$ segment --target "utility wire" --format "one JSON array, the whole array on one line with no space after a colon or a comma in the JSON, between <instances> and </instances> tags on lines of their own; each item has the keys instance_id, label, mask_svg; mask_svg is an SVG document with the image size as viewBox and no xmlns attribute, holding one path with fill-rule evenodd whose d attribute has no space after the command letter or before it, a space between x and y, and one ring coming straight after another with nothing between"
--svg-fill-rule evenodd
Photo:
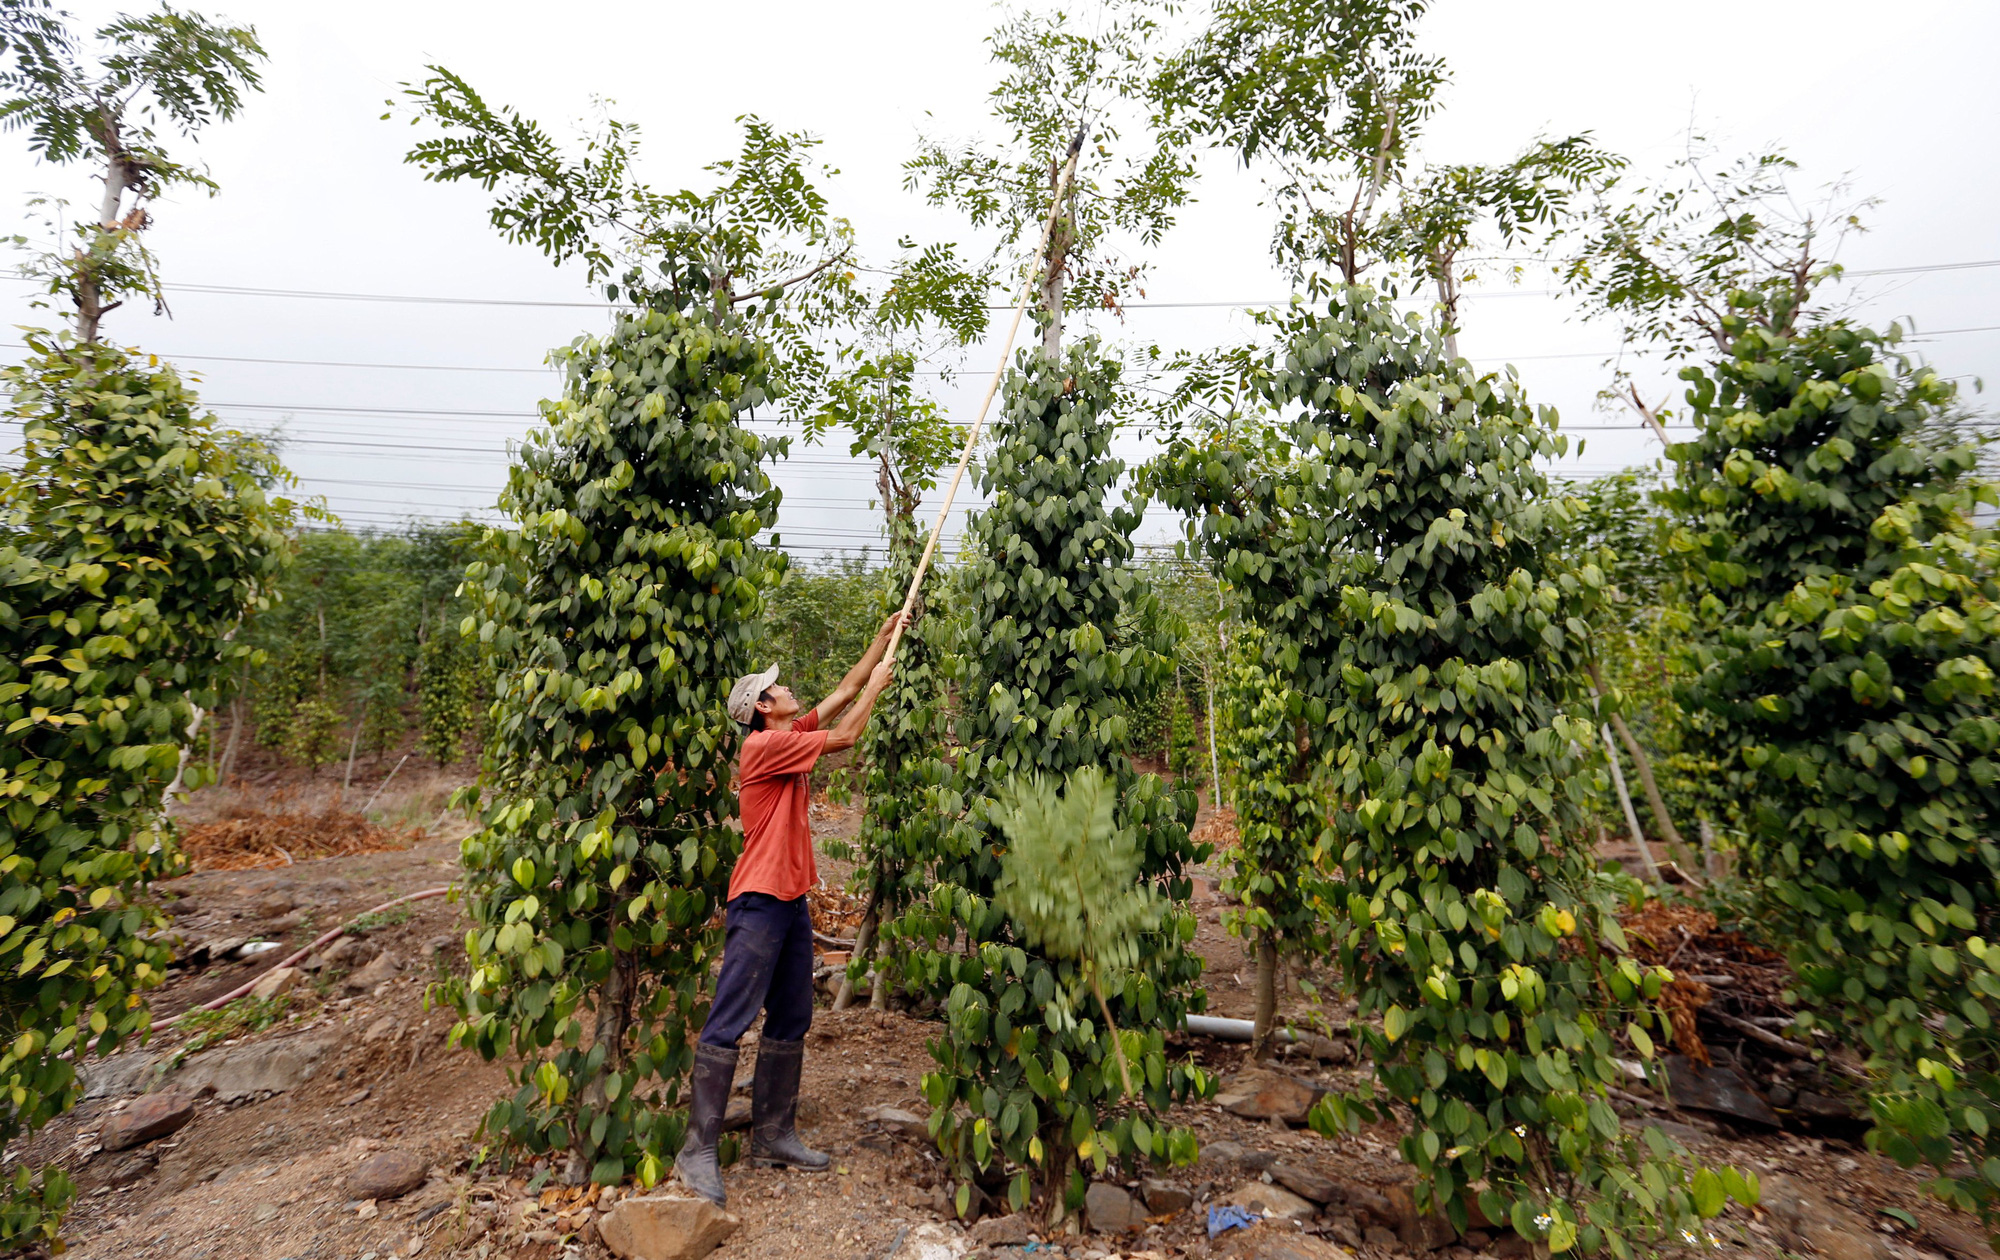
<instances>
[{"instance_id":1,"label":"utility wire","mask_svg":"<svg viewBox=\"0 0 2000 1260\"><path fill-rule=\"evenodd\" d=\"M629 305L598 301L571 301L374 293L183 283L162 286L169 291L217 295L392 303L568 309L631 309ZM1845 270L1845 276L1864 277L1955 271L2000 267L2000 258L1897 267ZM1206 301L1121 303L1119 309L1267 308L1288 305L1290 298L1273 301ZM1465 293L1461 299L1555 294L1559 290L1499 290L1486 293ZM31 277L16 275L7 278L26 283L40 283ZM1012 310L1012 305L986 304L988 310Z\"/></svg>"}]
</instances>

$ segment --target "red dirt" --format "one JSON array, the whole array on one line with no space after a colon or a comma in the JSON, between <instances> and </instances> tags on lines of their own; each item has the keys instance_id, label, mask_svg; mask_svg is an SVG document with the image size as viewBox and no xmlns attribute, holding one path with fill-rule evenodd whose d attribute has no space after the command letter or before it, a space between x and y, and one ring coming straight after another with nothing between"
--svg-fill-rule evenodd
<instances>
[{"instance_id":1,"label":"red dirt","mask_svg":"<svg viewBox=\"0 0 2000 1260\"><path fill-rule=\"evenodd\" d=\"M333 1046L310 1079L292 1091L225 1104L208 1098L189 1126L136 1152L101 1152L95 1134L122 1099L88 1100L7 1157L70 1167L82 1190L67 1236L79 1259L267 1260L410 1256L601 1260L590 1196L530 1184L536 1170L500 1171L473 1133L481 1113L510 1086L505 1067L444 1045L452 1015L426 1004L426 983L463 962L460 906L437 899L365 937L406 964L401 973L362 992L348 992L336 967L293 992L286 1020L235 1045L332 1034ZM862 1113L886 1103L923 1115L920 1087L937 1025L905 1013L820 1010L810 1037L800 1120L806 1139L834 1153L835 1171L821 1176L732 1166L725 1178L742 1227L716 1255L722 1260L836 1257L876 1260L908 1229L898 1260L962 1253L970 1243L946 1209L947 1181L928 1143L879 1131ZM188 941L266 934L297 945L363 909L453 877L457 854L450 843L426 842L407 849L299 862L278 870L201 872L175 883L178 928ZM1744 1132L1652 1101L1648 1107L1704 1161L1790 1175L1879 1230L1877 1260L1940 1260L1947 1227L1977 1228L1928 1204L1915 1177L1866 1152L1847 1134ZM1195 1128L1209 1152L1192 1168L1163 1174L1201 1197L1226 1193L1256 1173L1219 1155L1224 1140L1388 1193L1409 1177L1390 1130L1378 1128L1336 1141L1237 1117L1208 1102L1179 1107L1171 1120ZM1241 940L1227 934L1214 868L1196 871L1197 950L1206 960L1209 1013L1249 1016L1252 976ZM1160 1220L1132 1239L1064 1238L1067 1256L1213 1256L1198 1209ZM432 1163L429 1183L399 1200L363 1204L348 1198L344 1178L371 1151L408 1149ZM278 951L257 960L176 972L153 1000L157 1023L256 974ZM1306 991L1334 992L1324 968L1300 968L1280 999L1286 1017L1339 1029L1349 1012ZM1730 1253L1779 1260L1788 1248L1764 1215L1733 1207L1716 1229ZM1378 1232L1356 1238L1366 1216L1327 1227L1364 1260L1400 1260L1410 1249ZM1324 1065L1299 1055L1282 1060L1284 1070L1331 1088L1355 1088L1365 1076L1355 1064ZM1176 1038L1176 1050L1223 1074L1241 1067L1245 1047L1201 1038ZM1439 1260L1506 1254L1504 1242L1472 1240L1436 1253ZM1670 916L1638 922L1650 949L1673 949L1662 931L1689 921ZM1764 964L1710 957L1711 929L1695 929L1701 969ZM815 818L821 836L852 834L851 810ZM1889 1207L1916 1212L1931 1234L1882 1215ZM156 1034L154 1051L186 1045L185 1031ZM821 873L833 885L852 868L824 858Z\"/></svg>"}]
</instances>

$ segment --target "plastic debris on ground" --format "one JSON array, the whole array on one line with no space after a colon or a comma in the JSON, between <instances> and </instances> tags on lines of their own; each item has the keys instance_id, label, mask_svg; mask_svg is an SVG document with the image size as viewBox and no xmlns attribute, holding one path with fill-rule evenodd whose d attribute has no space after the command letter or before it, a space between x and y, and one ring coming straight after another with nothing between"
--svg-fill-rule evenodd
<instances>
[{"instance_id":1,"label":"plastic debris on ground","mask_svg":"<svg viewBox=\"0 0 2000 1260\"><path fill-rule=\"evenodd\" d=\"M1233 1229L1248 1229L1262 1219L1262 1214L1249 1211L1239 1205L1213 1205L1208 1208L1207 1231L1211 1240L1223 1233Z\"/></svg>"}]
</instances>

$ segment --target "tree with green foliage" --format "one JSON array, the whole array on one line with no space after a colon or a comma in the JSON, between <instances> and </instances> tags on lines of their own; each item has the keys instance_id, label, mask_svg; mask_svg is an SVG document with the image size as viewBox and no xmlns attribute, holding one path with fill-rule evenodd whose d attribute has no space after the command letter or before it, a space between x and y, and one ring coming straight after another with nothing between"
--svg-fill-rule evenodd
<instances>
[{"instance_id":1,"label":"tree with green foliage","mask_svg":"<svg viewBox=\"0 0 2000 1260\"><path fill-rule=\"evenodd\" d=\"M1114 307L1130 293L1143 293L1145 265L1134 256L1160 242L1191 195L1195 175L1186 128L1158 109L1153 92L1171 46L1161 0L1107 0L1093 14L1023 9L1009 14L987 43L1004 76L991 93L999 135L954 143L927 136L905 168L905 183L935 205L957 207L975 229L994 234L992 268L997 275L1008 252L1040 240L1071 140L1082 127L1086 156L1059 212L1044 258L1036 258L1037 314L1046 354L1059 357L1066 313Z\"/></svg>"},{"instance_id":2,"label":"tree with green foliage","mask_svg":"<svg viewBox=\"0 0 2000 1260\"><path fill-rule=\"evenodd\" d=\"M467 564L478 552L481 527L460 522L385 534L321 527L299 536L295 559L280 583L278 602L245 626L244 639L261 652L263 664L249 671L231 705L230 744L239 741L239 727L254 726L257 742L299 761L301 730L310 715L329 725L323 738L340 755L379 757L399 741L406 727L405 707L415 707L421 745L447 761L459 759L464 734L474 727L478 698L490 694L483 661L463 643L458 630L471 605L456 592Z\"/></svg>"},{"instance_id":3,"label":"tree with green foliage","mask_svg":"<svg viewBox=\"0 0 2000 1260\"><path fill-rule=\"evenodd\" d=\"M1606 1098L1622 1036L1658 1076L1650 1031L1665 1018L1651 1003L1669 974L1626 958L1611 886L1598 876L1580 813L1594 790L1583 772L1594 735L1582 683L1588 612L1603 582L1595 565L1566 566L1558 550L1571 509L1533 462L1563 452L1550 415L1531 409L1512 380L1481 376L1443 352L1442 336L1365 289L1344 289L1324 314L1297 312L1284 345L1262 364L1262 398L1284 423L1252 435L1181 436L1167 467L1190 506L1209 505L1189 526L1271 635L1266 654L1293 679L1320 749L1313 766L1328 824L1314 844L1315 893L1332 908L1342 976L1358 1001L1352 1033L1374 1064L1374 1088L1329 1098L1312 1117L1322 1132L1389 1117L1407 1125L1400 1152L1415 1171L1417 1204L1466 1228L1472 1207L1555 1251L1631 1253L1722 1209L1725 1191L1748 1202L1755 1187L1738 1173L1686 1172L1660 1130L1629 1137Z\"/></svg>"},{"instance_id":4,"label":"tree with green foliage","mask_svg":"<svg viewBox=\"0 0 2000 1260\"><path fill-rule=\"evenodd\" d=\"M66 14L43 0L0 0L0 128L26 130L32 152L54 164L94 161L102 166L103 189L94 219L55 229L77 243L32 254L23 271L74 307L78 340L96 341L104 314L141 294L166 309L159 278L140 235L151 222L150 202L165 189L185 186L218 191L203 169L170 159L157 128L164 121L189 138L212 122L228 121L240 110L245 92L260 90L260 66L265 56L253 28L217 25L202 16L165 7L147 16L120 15L93 33L105 50L91 64ZM66 203L54 203L58 218Z\"/></svg>"},{"instance_id":5,"label":"tree with green foliage","mask_svg":"<svg viewBox=\"0 0 2000 1260\"><path fill-rule=\"evenodd\" d=\"M30 332L28 362L3 373L24 438L20 464L0 475L0 793L0 955L0 1081L13 1097L0 1119L0 1140L26 1137L78 1100L76 1064L88 1054L107 1054L145 1037L151 1023L142 994L165 979L167 921L145 896L150 880L179 872L179 860L163 799L174 782L199 787L201 768L187 763L200 719L250 648L235 638L245 617L265 604L290 553L291 503L266 491L289 478L263 445L219 427L171 368L116 348ZM0 1247L53 1242L72 1187L60 1168L37 1171L23 1163L11 1174L0 1209Z\"/></svg>"},{"instance_id":6,"label":"tree with green foliage","mask_svg":"<svg viewBox=\"0 0 2000 1260\"><path fill-rule=\"evenodd\" d=\"M1001 787L990 814L1007 841L992 904L1010 920L1026 945L1053 960L1072 964L1063 979L1075 989L1057 1007L1066 1014L1089 1007L1087 997L1104 1016L1125 1097L1135 1093L1130 1066L1107 997L1107 972L1113 989L1123 989L1123 975L1138 967L1145 938L1158 932L1168 905L1156 884L1142 878L1138 831L1117 826L1115 782L1093 765L1077 769L1059 784L1041 773L1018 774Z\"/></svg>"},{"instance_id":7,"label":"tree with green foliage","mask_svg":"<svg viewBox=\"0 0 2000 1260\"><path fill-rule=\"evenodd\" d=\"M953 665L964 708L957 727L961 754L949 781L949 810L929 852L933 889L892 927L904 951L904 983L941 1003L947 1024L932 1048L939 1066L923 1080L935 1137L960 1182L959 1208L965 1212L975 1182L1000 1187L1017 1210L1035 1199L1058 1221L1081 1202L1088 1167L1192 1160L1194 1135L1164 1123L1167 1108L1210 1087L1199 1067L1169 1061L1163 1035L1201 1005L1187 869L1206 855L1186 834L1195 800L1134 771L1125 756L1130 701L1171 678L1170 639L1134 635L1152 594L1130 563L1137 510L1105 505L1125 469L1109 455L1118 368L1089 342L1057 362L1040 350L1024 351L1005 391L1006 405L980 482L993 504L975 517L963 576L968 632ZM1080 961L1039 952L996 901L1007 842L994 813L1004 784L1028 770L1066 776L1085 767L1101 767L1115 799L1115 826L1132 836L1141 882L1158 889L1165 904L1158 928L1138 935L1131 968L1100 978L1111 1008L1110 1023L1079 993ZM1138 1092L1127 1098L1117 1066L1122 1048Z\"/></svg>"},{"instance_id":8,"label":"tree with green foliage","mask_svg":"<svg viewBox=\"0 0 2000 1260\"><path fill-rule=\"evenodd\" d=\"M465 626L494 654L498 675L479 787L459 799L479 809L483 825L462 847L472 917L466 974L442 989L462 1015L452 1036L490 1058L511 1050L516 1091L489 1111L482 1130L516 1152L568 1152L568 1180L656 1182L685 1135L680 1100L722 935L711 926L738 850L730 767L739 733L724 709L729 684L755 668L767 592L781 580L785 560L757 540L774 524L779 497L762 465L787 445L753 435L741 422L792 386L811 396L816 369L783 359L840 293L844 228L830 220L806 165L811 141L748 120L743 154L708 167L723 181L709 192L656 193L630 177L631 128L615 123L574 163L518 113L491 110L456 76L440 70L410 94L418 114L444 130L409 154L436 178L503 186L491 218L505 236L537 244L556 262L583 257L594 280L624 268L606 296L638 307L617 316L611 333L557 352L568 386L524 448L501 502L518 525L490 538L500 557L468 566L467 586L480 608ZM787 279L756 270L798 257L792 250L820 250L820 260Z\"/></svg>"},{"instance_id":9,"label":"tree with green foliage","mask_svg":"<svg viewBox=\"0 0 2000 1260\"><path fill-rule=\"evenodd\" d=\"M1572 554L1596 558L1607 579L1591 618L1591 668L1607 758L1620 754L1629 759L1642 787L1653 840L1665 846L1684 872L1704 878L1728 861L1724 837L1741 830L1740 797L1730 789L1721 766L1690 732L1708 719L1680 704L1675 693L1684 681L1685 646L1692 623L1687 607L1685 557L1670 545L1677 517L1658 503L1665 484L1658 465L1606 475L1571 487L1578 508L1570 529ZM1703 851L1698 859L1673 821L1692 820L1702 838ZM1606 823L1622 809L1606 802Z\"/></svg>"},{"instance_id":10,"label":"tree with green foliage","mask_svg":"<svg viewBox=\"0 0 2000 1260\"><path fill-rule=\"evenodd\" d=\"M489 1058L511 1050L516 1094L497 1102L482 1123L488 1137L526 1152L569 1152L569 1178L611 1184L631 1173L650 1186L679 1146L686 1118L675 1108L702 1021L721 932L712 927L740 841L724 824L736 812L729 767L737 734L723 707L729 682L752 668L765 592L777 582L784 562L756 541L773 522L778 501L762 463L784 448L747 432L738 418L770 397L769 350L743 315L700 307L619 316L608 336L582 338L560 354L569 386L525 444L501 501L517 526L493 539L501 558L470 565L466 581L479 607L469 626L498 658L500 680L479 786L464 797L481 811L482 829L465 842L469 971L442 990L462 1016L451 1035Z\"/></svg>"},{"instance_id":11,"label":"tree with green foliage","mask_svg":"<svg viewBox=\"0 0 2000 1260\"><path fill-rule=\"evenodd\" d=\"M435 182L472 182L495 194L488 221L505 239L538 247L554 264L581 262L591 283L605 282L609 298L643 305L655 290L676 310L703 301L717 313L784 295L758 315L773 356L774 385L812 443L825 433L824 410L840 410L844 395L870 387L882 332L934 317L975 337L984 327L984 274L961 265L950 245L920 247L907 240L880 293L870 294L860 281L861 261L850 223L830 211L823 185L832 174L814 156L820 141L805 131L785 131L752 114L740 119L744 137L737 153L703 168L715 178L711 188L661 191L638 177L641 128L608 115L573 154L537 122L511 107L490 105L464 77L435 64L421 84L408 84L392 106L437 133L413 145L405 157ZM659 258L680 260L652 276L646 269Z\"/></svg>"},{"instance_id":12,"label":"tree with green foliage","mask_svg":"<svg viewBox=\"0 0 2000 1260\"><path fill-rule=\"evenodd\" d=\"M860 863L854 877L865 906L848 972L835 996L834 1009L844 1009L854 1001L856 986L873 968L876 978L870 996L871 1007L885 1008L894 958L877 956L884 942L882 924L895 920L928 891L928 863L946 808L943 793L949 773L940 752L946 741L945 693L948 683L939 645L950 638L935 602L944 584L933 567L913 611L914 623L900 639L894 675L857 750L863 769L864 812L855 844ZM910 515L898 515L890 521L890 561L878 581L876 615L883 618L902 607L924 546L924 536Z\"/></svg>"},{"instance_id":13,"label":"tree with green foliage","mask_svg":"<svg viewBox=\"0 0 2000 1260\"><path fill-rule=\"evenodd\" d=\"M1450 72L1442 58L1419 48L1418 28L1430 0L1224 0L1187 48L1171 58L1154 89L1165 114L1262 172L1276 215L1272 255L1309 294L1356 283L1373 267L1387 268L1392 288L1399 274L1432 284L1442 308L1448 354L1455 355L1460 286L1476 276L1463 257L1484 232L1511 247L1545 234L1569 217L1574 200L1623 165L1584 134L1534 141L1511 159L1495 163L1424 165L1416 157L1425 124L1439 111Z\"/></svg>"},{"instance_id":14,"label":"tree with green foliage","mask_svg":"<svg viewBox=\"0 0 2000 1260\"><path fill-rule=\"evenodd\" d=\"M1712 720L1699 731L1748 805L1749 844L1742 857L1759 931L1792 960L1803 1036L1821 1027L1859 1042L1871 1074L1872 1145L1905 1165L1930 1164L1936 1194L1995 1223L2000 1211L2000 951L1991 943L2000 913L2000 850L1991 828L2000 811L2000 721L1994 717L1994 673L2000 666L2000 538L1981 520L2000 500L1994 486L1973 477L1978 453L1946 425L1953 384L1897 350L1898 330L1883 334L1840 320L1800 324L1790 289L1738 293L1721 319L1728 357L1682 371L1696 436L1669 449L1679 473L1666 502L1685 519L1675 541L1691 562L1694 635L1682 701Z\"/></svg>"}]
</instances>

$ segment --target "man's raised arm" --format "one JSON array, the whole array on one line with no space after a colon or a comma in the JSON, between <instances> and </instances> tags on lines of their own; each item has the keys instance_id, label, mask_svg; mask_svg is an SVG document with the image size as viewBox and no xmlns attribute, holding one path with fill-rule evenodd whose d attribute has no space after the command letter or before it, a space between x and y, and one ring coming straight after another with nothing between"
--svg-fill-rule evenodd
<instances>
[{"instance_id":1,"label":"man's raised arm","mask_svg":"<svg viewBox=\"0 0 2000 1260\"><path fill-rule=\"evenodd\" d=\"M903 614L899 611L885 620L875 639L859 661L848 671L834 691L816 705L814 710L819 727L824 730L841 715L862 691L865 684L885 654L888 642ZM834 750L830 742L828 751Z\"/></svg>"},{"instance_id":2,"label":"man's raised arm","mask_svg":"<svg viewBox=\"0 0 2000 1260\"><path fill-rule=\"evenodd\" d=\"M888 662L880 662L874 666L860 692L859 701L827 737L823 746L823 754L829 754L849 748L857 743L865 727L876 700L892 679L894 666Z\"/></svg>"}]
</instances>

